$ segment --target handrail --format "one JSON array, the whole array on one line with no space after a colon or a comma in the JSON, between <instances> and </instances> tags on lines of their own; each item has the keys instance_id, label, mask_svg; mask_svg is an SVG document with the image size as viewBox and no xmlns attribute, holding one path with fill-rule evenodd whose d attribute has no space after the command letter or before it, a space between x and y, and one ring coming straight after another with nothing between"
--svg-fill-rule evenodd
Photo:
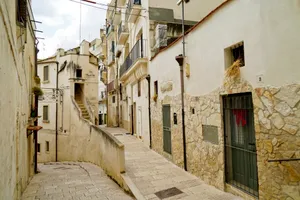
<instances>
[{"instance_id":1,"label":"handrail","mask_svg":"<svg viewBox=\"0 0 300 200\"><path fill-rule=\"evenodd\" d=\"M133 47L120 68L120 77L127 71L131 68L131 67L136 61L137 60L141 58L146 58L147 54L147 50L146 45L147 45L146 40L139 39Z\"/></svg>"},{"instance_id":2,"label":"handrail","mask_svg":"<svg viewBox=\"0 0 300 200\"><path fill-rule=\"evenodd\" d=\"M268 162L282 162L295 161L300 161L300 158L291 158L287 159L280 159L268 160Z\"/></svg>"}]
</instances>

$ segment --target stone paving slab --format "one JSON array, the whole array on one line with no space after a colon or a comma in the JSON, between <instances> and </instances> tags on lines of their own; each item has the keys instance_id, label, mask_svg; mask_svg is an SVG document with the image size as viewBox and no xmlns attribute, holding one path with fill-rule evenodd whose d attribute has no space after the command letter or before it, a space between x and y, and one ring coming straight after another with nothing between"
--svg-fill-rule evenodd
<instances>
[{"instance_id":1,"label":"stone paving slab","mask_svg":"<svg viewBox=\"0 0 300 200\"><path fill-rule=\"evenodd\" d=\"M126 134L126 130L119 128L100 127L112 134L125 145L125 157L126 175L128 176L145 199L150 200L159 200L155 193L169 188L176 187L184 193L163 199L166 200L182 199L185 200L238 200L243 199L219 190L211 186L206 184L198 178L188 173L163 157L146 146L140 140L133 136Z\"/></svg>"},{"instance_id":2,"label":"stone paving slab","mask_svg":"<svg viewBox=\"0 0 300 200\"><path fill-rule=\"evenodd\" d=\"M117 184L108 177L102 169L95 165L89 163L73 162L68 162L64 163L55 163L41 164L38 166L41 173L34 176L24 193L23 192L22 200L46 200L50 199L59 200L104 200L132 200L134 198L125 193Z\"/></svg>"}]
</instances>

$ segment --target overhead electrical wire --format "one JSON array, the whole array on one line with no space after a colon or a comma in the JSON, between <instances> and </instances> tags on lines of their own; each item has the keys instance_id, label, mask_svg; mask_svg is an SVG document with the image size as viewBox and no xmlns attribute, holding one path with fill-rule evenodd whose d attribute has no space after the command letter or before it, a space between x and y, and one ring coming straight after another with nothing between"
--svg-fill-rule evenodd
<instances>
[{"instance_id":1,"label":"overhead electrical wire","mask_svg":"<svg viewBox=\"0 0 300 200\"><path fill-rule=\"evenodd\" d=\"M109 11L114 11L114 9L104 8L96 6L95 6L81 2L80 2L73 0L68 0L82 5L83 5L91 7L102 10ZM138 14L129 14L134 16L147 17L139 14ZM129 13L123 12L120 11L119 13L122 14L127 14Z\"/></svg>"}]
</instances>

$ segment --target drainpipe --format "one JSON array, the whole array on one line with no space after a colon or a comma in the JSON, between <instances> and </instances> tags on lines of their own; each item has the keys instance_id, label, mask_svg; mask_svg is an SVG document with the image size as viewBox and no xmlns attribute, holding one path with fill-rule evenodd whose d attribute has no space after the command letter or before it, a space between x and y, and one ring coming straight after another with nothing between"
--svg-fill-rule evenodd
<instances>
[{"instance_id":1,"label":"drainpipe","mask_svg":"<svg viewBox=\"0 0 300 200\"><path fill-rule=\"evenodd\" d=\"M148 82L148 107L149 123L149 129L150 145L150 150L152 147L152 134L151 119L151 100L150 102L151 96L150 97L151 93L151 87L150 83L151 85L150 79L151 81L151 77L149 74L146 78Z\"/></svg>"},{"instance_id":2,"label":"drainpipe","mask_svg":"<svg viewBox=\"0 0 300 200\"><path fill-rule=\"evenodd\" d=\"M57 163L58 161L58 70L59 62L56 62L57 67L56 68L56 99L57 97L56 102L56 117L55 128L56 132L55 145L56 152L55 153L55 159Z\"/></svg>"},{"instance_id":3,"label":"drainpipe","mask_svg":"<svg viewBox=\"0 0 300 200\"><path fill-rule=\"evenodd\" d=\"M38 131L36 129L34 132L34 140L35 150L34 154L35 152L34 161L34 172L37 173L38 173L37 162L37 158L38 154L37 156L38 140L38 133L37 135ZM37 76L37 55L39 51L37 47L38 43L37 43L35 47L35 76ZM36 94L34 100L35 109L35 113L36 117L38 116L38 97ZM34 122L34 126L38 126L38 120L36 119Z\"/></svg>"},{"instance_id":4,"label":"drainpipe","mask_svg":"<svg viewBox=\"0 0 300 200\"><path fill-rule=\"evenodd\" d=\"M184 75L183 66L186 54L185 49L185 35L184 18L184 14L185 16L184 9L184 5L185 1L183 0L181 0L182 8L182 44L183 49L182 50L183 54L181 54L175 58L178 63L180 67L180 72L181 90L181 95L182 117L182 125L183 143L183 149L184 167L185 171L187 171L187 167L186 148L186 137L185 126L185 122L184 99Z\"/></svg>"}]
</instances>

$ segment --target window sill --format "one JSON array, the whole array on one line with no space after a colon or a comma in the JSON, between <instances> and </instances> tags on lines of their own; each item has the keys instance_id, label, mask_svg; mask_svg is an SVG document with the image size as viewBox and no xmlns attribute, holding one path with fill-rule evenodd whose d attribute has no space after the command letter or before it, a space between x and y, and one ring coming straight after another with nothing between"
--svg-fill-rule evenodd
<instances>
[{"instance_id":1,"label":"window sill","mask_svg":"<svg viewBox=\"0 0 300 200\"><path fill-rule=\"evenodd\" d=\"M48 120L44 120L41 122L46 123L50 123L50 121Z\"/></svg>"},{"instance_id":2,"label":"window sill","mask_svg":"<svg viewBox=\"0 0 300 200\"><path fill-rule=\"evenodd\" d=\"M44 81L41 83L46 84L51 82L48 80Z\"/></svg>"}]
</instances>

